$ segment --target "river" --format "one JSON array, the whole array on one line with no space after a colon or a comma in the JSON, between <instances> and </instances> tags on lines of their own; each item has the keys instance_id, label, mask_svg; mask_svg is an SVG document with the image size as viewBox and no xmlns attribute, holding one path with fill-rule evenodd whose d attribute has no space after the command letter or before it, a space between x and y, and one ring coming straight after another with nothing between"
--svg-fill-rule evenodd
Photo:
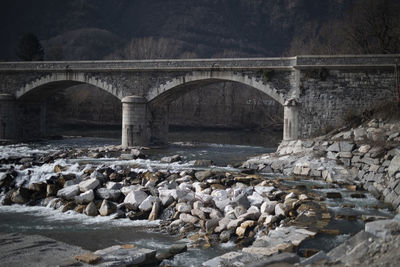
<instances>
[{"instance_id":1,"label":"river","mask_svg":"<svg viewBox=\"0 0 400 267\"><path fill-rule=\"evenodd\" d=\"M275 151L281 137L281 133L272 133L268 135L241 131L195 131L185 132L180 131L170 133L170 146L163 148L151 149L145 152L150 158L127 161L122 161L117 158L80 158L72 160L58 160L54 163L34 168L33 174L21 170L20 179L27 179L39 181L53 174L54 166L58 164L70 166L70 170L81 170L90 166L128 164L135 167L138 171L168 169L172 171L177 171L194 168L193 163L195 159L208 159L213 161L213 165L207 168L230 170L236 170L236 165L251 156ZM0 206L0 232L16 232L28 234L39 234L90 250L101 249L115 244L134 243L141 246L161 250L167 249L172 243L180 243L188 241L159 232L157 222L133 221L126 219L113 220L109 217L103 217L99 216L92 218L70 211L64 213L44 207L14 206ZM301 185L318 194L323 195L328 191L340 192L344 197L340 199L327 199L326 201L333 218L345 215L375 215L391 216L391 212L385 205L364 191L365 198L352 198L350 190L329 185L322 181L291 179L281 181L288 186ZM28 156L32 154L44 153L70 147L94 147L120 144L120 139L116 138L84 137L76 137L30 144L19 144L0 147L0 158L11 156ZM304 243L299 249L300 255L306 248L329 250L363 228L364 224L361 219L352 220L332 219L329 228L340 230L340 235L319 235L314 239ZM234 243L228 242L209 249L191 248L186 252L176 256L172 263L181 266L197 266L206 260L229 251L237 249ZM178 163L169 164L160 162L161 157L167 156L180 154L184 160ZM113 137L114 133L107 133L106 136ZM8 166L0 166L0 170ZM273 174L263 174L269 177Z\"/></svg>"}]
</instances>

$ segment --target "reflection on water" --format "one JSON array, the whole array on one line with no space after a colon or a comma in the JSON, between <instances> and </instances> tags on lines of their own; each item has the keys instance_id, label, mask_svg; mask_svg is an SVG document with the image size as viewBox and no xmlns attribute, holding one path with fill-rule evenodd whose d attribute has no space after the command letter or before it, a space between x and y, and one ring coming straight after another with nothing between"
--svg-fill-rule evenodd
<instances>
[{"instance_id":1,"label":"reflection on water","mask_svg":"<svg viewBox=\"0 0 400 267\"><path fill-rule=\"evenodd\" d=\"M270 147L277 147L282 139L282 132L278 131L264 131L264 132L249 130L224 130L194 129L192 128L188 130L170 130L168 136L169 143L182 142L209 143L239 145ZM110 128L106 127L93 126L95 127L86 127L67 129L54 129L49 133L52 135L91 137L96 137L116 139L121 139L121 129L113 127Z\"/></svg>"},{"instance_id":2,"label":"reflection on water","mask_svg":"<svg viewBox=\"0 0 400 267\"><path fill-rule=\"evenodd\" d=\"M268 147L270 148L278 146L282 139L282 132L276 132L272 131L264 132L253 131L239 130L212 130L192 129L188 131L169 131L168 141L171 143L178 142L193 142L204 143L227 144L235 145L256 146Z\"/></svg>"}]
</instances>

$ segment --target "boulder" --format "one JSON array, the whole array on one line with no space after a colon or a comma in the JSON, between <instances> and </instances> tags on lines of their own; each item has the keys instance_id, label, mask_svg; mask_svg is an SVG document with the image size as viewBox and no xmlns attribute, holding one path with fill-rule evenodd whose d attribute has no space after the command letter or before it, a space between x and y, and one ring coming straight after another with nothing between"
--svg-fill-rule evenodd
<instances>
[{"instance_id":1,"label":"boulder","mask_svg":"<svg viewBox=\"0 0 400 267\"><path fill-rule=\"evenodd\" d=\"M396 173L400 171L400 156L398 155L396 155L391 161L388 168L388 173L390 177L394 177Z\"/></svg>"},{"instance_id":2,"label":"boulder","mask_svg":"<svg viewBox=\"0 0 400 267\"><path fill-rule=\"evenodd\" d=\"M80 255L74 257L76 261L82 262L88 264L94 264L98 263L101 259L101 257L92 253L89 253Z\"/></svg>"},{"instance_id":3,"label":"boulder","mask_svg":"<svg viewBox=\"0 0 400 267\"><path fill-rule=\"evenodd\" d=\"M105 199L115 201L119 199L122 194L120 190L118 189L117 189L100 188L96 190L96 196L101 199Z\"/></svg>"},{"instance_id":4,"label":"boulder","mask_svg":"<svg viewBox=\"0 0 400 267\"><path fill-rule=\"evenodd\" d=\"M261 206L260 211L263 214L273 214L275 210L275 206L279 203L277 201L273 201L267 200L263 202Z\"/></svg>"},{"instance_id":5,"label":"boulder","mask_svg":"<svg viewBox=\"0 0 400 267\"><path fill-rule=\"evenodd\" d=\"M25 188L21 188L23 187L19 188L14 192L12 193L11 200L13 203L20 204L24 204L30 200L31 195L31 191Z\"/></svg>"},{"instance_id":6,"label":"boulder","mask_svg":"<svg viewBox=\"0 0 400 267\"><path fill-rule=\"evenodd\" d=\"M337 142L335 142L327 148L327 151L332 152L340 152L340 150L339 143Z\"/></svg>"},{"instance_id":7,"label":"boulder","mask_svg":"<svg viewBox=\"0 0 400 267\"><path fill-rule=\"evenodd\" d=\"M125 186L121 188L121 191L126 197L130 192L135 191L136 191L144 189L145 188L141 185L131 185L129 186Z\"/></svg>"},{"instance_id":8,"label":"boulder","mask_svg":"<svg viewBox=\"0 0 400 267\"><path fill-rule=\"evenodd\" d=\"M194 224L198 222L199 220L198 218L193 216L189 214L183 213L184 214L180 214L179 219L184 222L187 223Z\"/></svg>"},{"instance_id":9,"label":"boulder","mask_svg":"<svg viewBox=\"0 0 400 267\"><path fill-rule=\"evenodd\" d=\"M127 217L131 220L143 220L148 219L148 212L142 211L128 211L130 212L126 213L126 217Z\"/></svg>"},{"instance_id":10,"label":"boulder","mask_svg":"<svg viewBox=\"0 0 400 267\"><path fill-rule=\"evenodd\" d=\"M130 210L137 210L139 206L148 196L146 193L140 190L136 190L138 191L132 191L125 197L124 202L126 208Z\"/></svg>"},{"instance_id":11,"label":"boulder","mask_svg":"<svg viewBox=\"0 0 400 267\"><path fill-rule=\"evenodd\" d=\"M338 152L352 152L355 146L355 144L350 142L345 141L341 141L340 143L339 141L340 151Z\"/></svg>"},{"instance_id":12,"label":"boulder","mask_svg":"<svg viewBox=\"0 0 400 267\"><path fill-rule=\"evenodd\" d=\"M219 224L220 219L214 218L215 219L210 219L206 221L205 225L205 229L207 233L212 233L214 230Z\"/></svg>"},{"instance_id":13,"label":"boulder","mask_svg":"<svg viewBox=\"0 0 400 267\"><path fill-rule=\"evenodd\" d=\"M68 168L66 166L62 166L57 164L57 165L54 166L54 172L56 173L60 173L67 170Z\"/></svg>"},{"instance_id":14,"label":"boulder","mask_svg":"<svg viewBox=\"0 0 400 267\"><path fill-rule=\"evenodd\" d=\"M159 189L159 197L163 206L167 206L171 204L174 200L173 193L172 191L177 191L174 189ZM175 194L176 196L176 193Z\"/></svg>"},{"instance_id":15,"label":"boulder","mask_svg":"<svg viewBox=\"0 0 400 267\"><path fill-rule=\"evenodd\" d=\"M201 182L208 178L212 176L212 172L208 170L206 171L199 171L195 173L195 176L197 180Z\"/></svg>"},{"instance_id":16,"label":"boulder","mask_svg":"<svg viewBox=\"0 0 400 267\"><path fill-rule=\"evenodd\" d=\"M371 146L367 144L363 145L361 145L358 150L359 152L364 154L368 152L370 150Z\"/></svg>"},{"instance_id":17,"label":"boulder","mask_svg":"<svg viewBox=\"0 0 400 267\"><path fill-rule=\"evenodd\" d=\"M228 223L227 228L228 230L232 230L237 228L245 219L243 218L237 218L239 219L232 220Z\"/></svg>"},{"instance_id":18,"label":"boulder","mask_svg":"<svg viewBox=\"0 0 400 267\"><path fill-rule=\"evenodd\" d=\"M266 196L273 191L276 190L275 187L271 186L259 186L259 185L254 187L255 192L256 192L260 195L264 197L265 196Z\"/></svg>"},{"instance_id":19,"label":"boulder","mask_svg":"<svg viewBox=\"0 0 400 267\"><path fill-rule=\"evenodd\" d=\"M187 246L184 244L175 244L170 247L167 252L158 253L156 256L156 257L159 262L164 260L166 259L170 259L174 257L176 255L187 251Z\"/></svg>"},{"instance_id":20,"label":"boulder","mask_svg":"<svg viewBox=\"0 0 400 267\"><path fill-rule=\"evenodd\" d=\"M395 219L392 219L388 220L380 220L366 223L365 226L365 232L370 233L376 236L384 239L394 234L399 234L400 232L400 221L394 220Z\"/></svg>"},{"instance_id":21,"label":"boulder","mask_svg":"<svg viewBox=\"0 0 400 267\"><path fill-rule=\"evenodd\" d=\"M251 220L247 220L242 223L241 223L240 227L236 228L236 235L239 237L245 236L244 235L248 227L253 227L255 225L255 221Z\"/></svg>"},{"instance_id":22,"label":"boulder","mask_svg":"<svg viewBox=\"0 0 400 267\"><path fill-rule=\"evenodd\" d=\"M264 199L260 194L255 191L254 190L253 194L247 197L251 204L252 205L260 207L264 200Z\"/></svg>"},{"instance_id":23,"label":"boulder","mask_svg":"<svg viewBox=\"0 0 400 267\"><path fill-rule=\"evenodd\" d=\"M146 212L151 210L153 206L154 201L156 200L156 197L155 197L151 195L149 196L145 199L142 202L139 206L138 205L139 210L143 211L147 211Z\"/></svg>"},{"instance_id":24,"label":"boulder","mask_svg":"<svg viewBox=\"0 0 400 267\"><path fill-rule=\"evenodd\" d=\"M116 204L106 200L103 200L103 201L99 210L100 215L103 216L107 216L111 214L116 212L117 210L117 206Z\"/></svg>"},{"instance_id":25,"label":"boulder","mask_svg":"<svg viewBox=\"0 0 400 267\"><path fill-rule=\"evenodd\" d=\"M354 130L354 140L357 141L361 141L365 139L367 135L367 133L365 129L366 128L358 128Z\"/></svg>"},{"instance_id":26,"label":"boulder","mask_svg":"<svg viewBox=\"0 0 400 267\"><path fill-rule=\"evenodd\" d=\"M94 202L90 202L87 206L84 211L85 214L89 216L96 216L98 215L98 211L96 206Z\"/></svg>"},{"instance_id":27,"label":"boulder","mask_svg":"<svg viewBox=\"0 0 400 267\"><path fill-rule=\"evenodd\" d=\"M100 182L99 180L95 178L91 178L91 179L86 180L79 183L79 188L81 192L85 192L87 191L96 189L99 186Z\"/></svg>"},{"instance_id":28,"label":"boulder","mask_svg":"<svg viewBox=\"0 0 400 267\"><path fill-rule=\"evenodd\" d=\"M107 182L106 185L106 189L116 190L120 190L123 186L123 184L121 183L113 182L109 181L111 182Z\"/></svg>"},{"instance_id":29,"label":"boulder","mask_svg":"<svg viewBox=\"0 0 400 267\"><path fill-rule=\"evenodd\" d=\"M169 163L178 162L182 160L181 156L179 155L172 155L174 156L170 156L161 158L161 160L160 161L165 163Z\"/></svg>"},{"instance_id":30,"label":"boulder","mask_svg":"<svg viewBox=\"0 0 400 267\"><path fill-rule=\"evenodd\" d=\"M136 158L142 158L140 159L146 158L146 155L141 151L143 150L133 148L132 150L131 148L131 154Z\"/></svg>"},{"instance_id":31,"label":"boulder","mask_svg":"<svg viewBox=\"0 0 400 267\"><path fill-rule=\"evenodd\" d=\"M229 241L233 233L233 231L231 230L225 230L221 232L219 236L220 241L224 243Z\"/></svg>"},{"instance_id":32,"label":"boulder","mask_svg":"<svg viewBox=\"0 0 400 267\"><path fill-rule=\"evenodd\" d=\"M250 203L247 197L246 192L245 194L244 192L233 198L232 199L231 203L234 205L240 205L246 208L246 209L250 207Z\"/></svg>"},{"instance_id":33,"label":"boulder","mask_svg":"<svg viewBox=\"0 0 400 267\"><path fill-rule=\"evenodd\" d=\"M94 194L93 190L89 190L79 195L74 197L76 203L79 204L87 204L93 201L94 199Z\"/></svg>"},{"instance_id":34,"label":"boulder","mask_svg":"<svg viewBox=\"0 0 400 267\"><path fill-rule=\"evenodd\" d=\"M239 218L244 218L246 220L258 220L260 216L260 211L258 207L256 206L251 206L247 211L247 212L239 216Z\"/></svg>"},{"instance_id":35,"label":"boulder","mask_svg":"<svg viewBox=\"0 0 400 267\"><path fill-rule=\"evenodd\" d=\"M192 209L192 208L189 204L185 203L178 203L175 208L176 208L177 211L181 213L190 213Z\"/></svg>"},{"instance_id":36,"label":"boulder","mask_svg":"<svg viewBox=\"0 0 400 267\"><path fill-rule=\"evenodd\" d=\"M80 192L79 185L73 185L62 189L57 192L57 197L59 197L68 200L74 200L75 196L79 195Z\"/></svg>"},{"instance_id":37,"label":"boulder","mask_svg":"<svg viewBox=\"0 0 400 267\"><path fill-rule=\"evenodd\" d=\"M102 258L102 266L154 266L156 263L156 251L154 250L143 248L139 248L134 245L126 244L128 245L118 245L114 246L101 250L99 250L94 253Z\"/></svg>"},{"instance_id":38,"label":"boulder","mask_svg":"<svg viewBox=\"0 0 400 267\"><path fill-rule=\"evenodd\" d=\"M70 210L74 210L76 208L76 204L73 202L70 202L66 203L67 204L61 206L58 210L59 210L64 213Z\"/></svg>"},{"instance_id":39,"label":"boulder","mask_svg":"<svg viewBox=\"0 0 400 267\"><path fill-rule=\"evenodd\" d=\"M46 190L47 184L44 182L41 182L37 183L33 183L29 185L29 190L36 192L42 193L46 192Z\"/></svg>"},{"instance_id":40,"label":"boulder","mask_svg":"<svg viewBox=\"0 0 400 267\"><path fill-rule=\"evenodd\" d=\"M357 265L361 264L360 263L359 259L365 259L365 255L368 255L369 240L372 240L373 235L364 231L361 231L348 239L344 242L327 253L328 257L336 262L340 262L347 266Z\"/></svg>"},{"instance_id":41,"label":"boulder","mask_svg":"<svg viewBox=\"0 0 400 267\"><path fill-rule=\"evenodd\" d=\"M132 154L121 154L119 158L122 160L134 160L135 158L136 157Z\"/></svg>"},{"instance_id":42,"label":"boulder","mask_svg":"<svg viewBox=\"0 0 400 267\"><path fill-rule=\"evenodd\" d=\"M287 212L287 209L285 205L281 203L278 203L275 207L275 215L280 216L280 215L282 216L286 216Z\"/></svg>"},{"instance_id":43,"label":"boulder","mask_svg":"<svg viewBox=\"0 0 400 267\"><path fill-rule=\"evenodd\" d=\"M149 221L152 221L157 219L161 208L161 200L158 198L156 198L153 203L152 209L148 218Z\"/></svg>"}]
</instances>

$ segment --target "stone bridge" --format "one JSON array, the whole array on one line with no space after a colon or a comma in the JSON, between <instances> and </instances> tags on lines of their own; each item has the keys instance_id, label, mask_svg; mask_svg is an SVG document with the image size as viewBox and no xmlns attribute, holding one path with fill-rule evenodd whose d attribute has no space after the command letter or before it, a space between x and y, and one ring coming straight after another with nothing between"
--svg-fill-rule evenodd
<instances>
[{"instance_id":1,"label":"stone bridge","mask_svg":"<svg viewBox=\"0 0 400 267\"><path fill-rule=\"evenodd\" d=\"M0 139L25 139L39 136L45 132L45 106L42 101L57 90L84 83L93 85L120 99L122 103L122 143L124 147L166 142L168 133L168 103L189 91L198 87L223 81L232 81L250 86L266 94L284 106L284 127L283 140L291 140L311 137L341 124L349 114L361 112L380 102L395 101L398 97L398 83L397 66L400 62L400 55L363 55L359 56L301 56L285 58L204 59L182 60L101 61L35 62L8 62L0 63Z\"/></svg>"}]
</instances>

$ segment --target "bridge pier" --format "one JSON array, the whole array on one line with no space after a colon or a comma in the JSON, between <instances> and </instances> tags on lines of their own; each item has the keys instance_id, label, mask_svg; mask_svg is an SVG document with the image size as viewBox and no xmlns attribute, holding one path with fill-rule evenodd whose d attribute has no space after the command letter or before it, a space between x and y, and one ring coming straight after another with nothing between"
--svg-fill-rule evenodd
<instances>
[{"instance_id":1,"label":"bridge pier","mask_svg":"<svg viewBox=\"0 0 400 267\"><path fill-rule=\"evenodd\" d=\"M298 111L299 113L298 106L296 100L292 99L287 101L286 101L284 105L284 123L283 136L283 140L288 141L295 140L299 138L298 119Z\"/></svg>"},{"instance_id":2,"label":"bridge pier","mask_svg":"<svg viewBox=\"0 0 400 267\"><path fill-rule=\"evenodd\" d=\"M16 100L14 96L10 94L0 94L0 139L18 139L17 130L17 120L16 116L17 104Z\"/></svg>"},{"instance_id":3,"label":"bridge pier","mask_svg":"<svg viewBox=\"0 0 400 267\"><path fill-rule=\"evenodd\" d=\"M145 98L138 96L128 96L122 99L122 147L126 148L134 146L144 146L149 144L150 138L148 122L148 108L147 101Z\"/></svg>"}]
</instances>

